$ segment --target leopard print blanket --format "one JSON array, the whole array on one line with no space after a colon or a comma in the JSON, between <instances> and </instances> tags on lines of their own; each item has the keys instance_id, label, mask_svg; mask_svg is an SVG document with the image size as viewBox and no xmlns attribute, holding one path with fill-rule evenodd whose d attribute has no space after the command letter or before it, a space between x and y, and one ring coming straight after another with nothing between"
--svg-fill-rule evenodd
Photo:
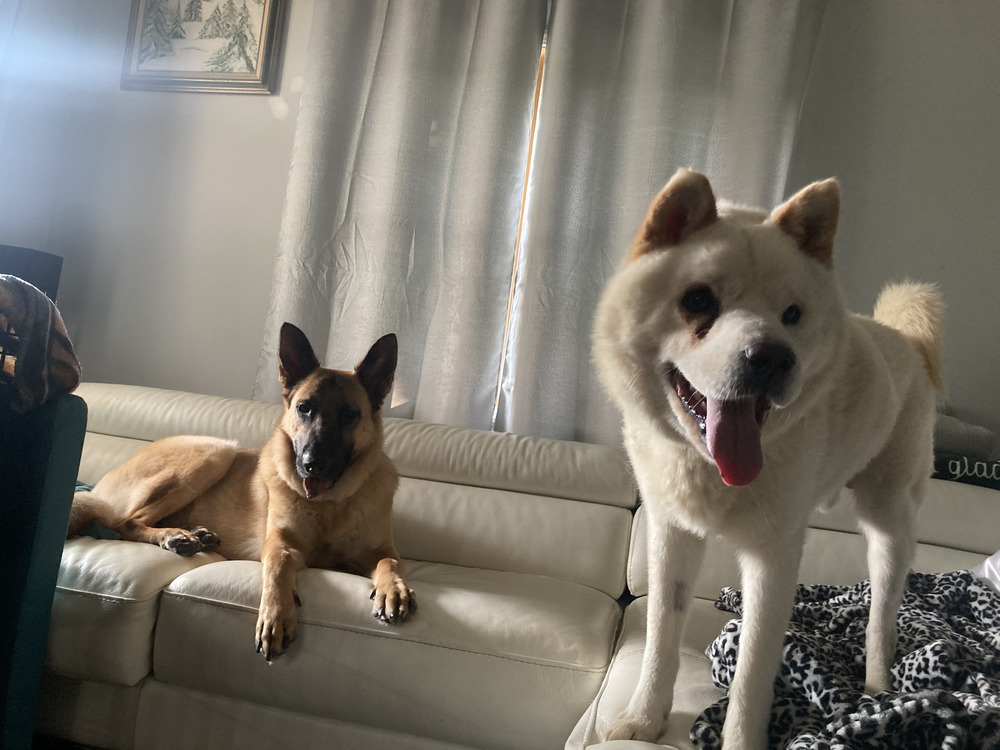
<instances>
[{"instance_id":1,"label":"leopard print blanket","mask_svg":"<svg viewBox=\"0 0 1000 750\"><path fill-rule=\"evenodd\" d=\"M1000 595L971 573L965 571L936 575L911 573L899 616L899 639L893 677L897 691L864 696L864 632L868 617L870 589L868 581L852 586L799 585L794 611L786 637L782 667L775 683L775 697L769 731L770 747L796 750L846 748L1000 748ZM728 688L734 672L742 620L733 619L706 652L713 662L713 678L719 687ZM691 738L696 746L713 750L721 748L721 732L726 712L726 698L704 710L692 727ZM741 592L728 588L721 592L716 608L742 614Z\"/></svg>"}]
</instances>

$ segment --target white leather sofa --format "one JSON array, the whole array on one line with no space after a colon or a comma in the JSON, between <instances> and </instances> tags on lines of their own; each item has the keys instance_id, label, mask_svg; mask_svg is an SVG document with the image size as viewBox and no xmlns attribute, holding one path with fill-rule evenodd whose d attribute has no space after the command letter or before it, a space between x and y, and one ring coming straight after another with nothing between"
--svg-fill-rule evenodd
<instances>
[{"instance_id":1,"label":"white leather sofa","mask_svg":"<svg viewBox=\"0 0 1000 750\"><path fill-rule=\"evenodd\" d=\"M259 594L259 564L204 553L187 559L149 545L80 537L66 543L53 610L37 731L101 748L173 749L178 745L246 750L280 748L580 748L599 743L599 732L624 705L635 683L644 640L646 582L643 515L625 456L614 448L489 433L387 418L386 447L403 477L395 506L396 537L421 608L401 626L382 626L371 617L366 579L323 569L300 572L300 635L287 654L269 664L253 650L253 631ZM90 408L80 479L91 483L148 441L173 434L206 434L237 438L246 447L264 443L281 411L277 405L121 385L83 384L78 391ZM990 490L937 480L922 520L917 569L935 572L976 566L1000 544L1000 497ZM675 706L663 743L688 748L687 730L694 716L722 693L712 685L705 649L728 617L711 606L722 585L739 585L735 562L722 543L713 543L708 552L685 642ZM814 519L801 574L806 582L852 583L865 577L863 546L845 504ZM603 748L651 748L645 743L617 742Z\"/></svg>"},{"instance_id":2,"label":"white leather sofa","mask_svg":"<svg viewBox=\"0 0 1000 750\"><path fill-rule=\"evenodd\" d=\"M254 649L253 636L260 591L260 564L203 553L186 559L151 545L79 537L66 542L53 609L37 731L94 746L174 750L178 745L239 750L288 748L560 748L600 687L610 663L619 624L636 493L625 457L614 448L511 436L387 418L385 444L402 477L394 508L396 540L420 609L402 625L384 626L371 616L370 583L362 577L324 570L305 570L298 575L299 635L286 654L268 664ZM280 415L279 405L120 385L84 384L76 391L88 404L89 418L79 480L92 483L148 441L172 434L205 434L237 438L245 446L263 445Z\"/></svg>"}]
</instances>

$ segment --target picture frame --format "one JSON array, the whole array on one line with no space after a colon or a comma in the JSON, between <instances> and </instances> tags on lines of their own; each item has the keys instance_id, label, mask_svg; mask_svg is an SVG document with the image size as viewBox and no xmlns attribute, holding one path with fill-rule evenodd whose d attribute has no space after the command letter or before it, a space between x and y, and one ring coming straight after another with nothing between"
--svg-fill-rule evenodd
<instances>
[{"instance_id":1,"label":"picture frame","mask_svg":"<svg viewBox=\"0 0 1000 750\"><path fill-rule=\"evenodd\" d=\"M285 0L133 0L121 85L122 89L164 91L264 94L273 94L277 81Z\"/></svg>"}]
</instances>

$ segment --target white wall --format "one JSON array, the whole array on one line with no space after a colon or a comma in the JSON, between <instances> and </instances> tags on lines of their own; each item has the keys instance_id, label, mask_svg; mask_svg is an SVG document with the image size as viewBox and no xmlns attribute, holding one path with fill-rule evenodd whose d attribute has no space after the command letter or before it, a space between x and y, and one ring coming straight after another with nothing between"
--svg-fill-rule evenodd
<instances>
[{"instance_id":1,"label":"white wall","mask_svg":"<svg viewBox=\"0 0 1000 750\"><path fill-rule=\"evenodd\" d=\"M907 277L940 283L949 308L946 330L945 363L950 396L957 415L1000 431L1000 200L1000 4L994 0L879 0L873 3L830 0L802 115L790 178L790 191L815 179L835 175L841 180L844 200L835 262L848 303L858 312L869 312L884 281Z\"/></svg>"},{"instance_id":2,"label":"white wall","mask_svg":"<svg viewBox=\"0 0 1000 750\"><path fill-rule=\"evenodd\" d=\"M313 0L291 0L281 87L276 97L120 91L119 84L131 0L21 0L6 54L0 36L0 243L33 247L66 257L59 303L89 380L112 380L243 397L250 395L263 325L298 103L295 82L303 70ZM848 303L861 312L869 310L883 281L907 275L940 282L950 305L945 367L956 412L999 431L1000 313L997 212L1000 157L1000 4L993 0L881 0L870 2L829 1L791 170L792 187L834 174L843 181L844 199L837 263Z\"/></svg>"},{"instance_id":3,"label":"white wall","mask_svg":"<svg viewBox=\"0 0 1000 750\"><path fill-rule=\"evenodd\" d=\"M121 91L119 85L132 0L21 0L0 66L0 242L52 252L65 257L58 303L83 366L85 378L183 389L249 398L256 366L286 183L312 8L312 0L291 0L286 18L286 43L280 86L276 96Z\"/></svg>"}]
</instances>

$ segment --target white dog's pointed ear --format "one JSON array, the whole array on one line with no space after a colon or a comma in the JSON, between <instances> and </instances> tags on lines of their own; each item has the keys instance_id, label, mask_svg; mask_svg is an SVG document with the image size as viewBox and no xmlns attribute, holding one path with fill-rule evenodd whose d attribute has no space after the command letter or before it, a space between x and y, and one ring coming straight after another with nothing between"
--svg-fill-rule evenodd
<instances>
[{"instance_id":1,"label":"white dog's pointed ear","mask_svg":"<svg viewBox=\"0 0 1000 750\"><path fill-rule=\"evenodd\" d=\"M633 260L655 249L673 246L681 243L697 230L709 225L717 219L716 200L706 176L688 169L683 168L678 170L652 202L628 253L628 260Z\"/></svg>"},{"instance_id":2,"label":"white dog's pointed ear","mask_svg":"<svg viewBox=\"0 0 1000 750\"><path fill-rule=\"evenodd\" d=\"M840 190L838 181L833 178L813 183L800 191L773 211L770 218L771 222L793 237L803 252L817 260L827 267L832 267L834 240L839 215L840 199Z\"/></svg>"}]
</instances>

